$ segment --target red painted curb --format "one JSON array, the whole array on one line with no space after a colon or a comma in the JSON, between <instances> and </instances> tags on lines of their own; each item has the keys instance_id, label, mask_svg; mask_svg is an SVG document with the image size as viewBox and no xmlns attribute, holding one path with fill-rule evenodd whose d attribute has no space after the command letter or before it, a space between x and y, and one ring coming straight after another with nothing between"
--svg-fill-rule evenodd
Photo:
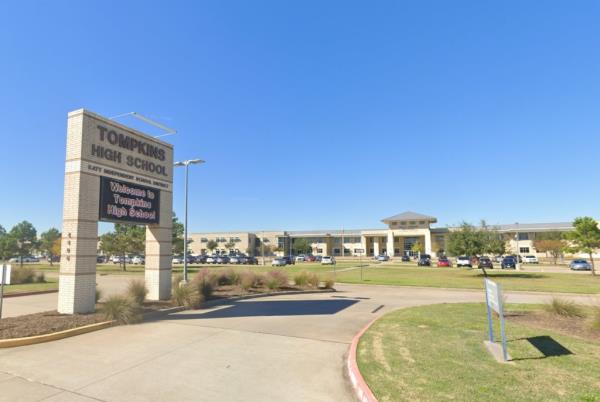
<instances>
[{"instance_id":1,"label":"red painted curb","mask_svg":"<svg viewBox=\"0 0 600 402\"><path fill-rule=\"evenodd\" d=\"M361 402L379 402L366 383L358 368L356 357L358 343L361 337L376 320L375 318L363 328L353 339L348 354L346 366L351 383L356 395Z\"/></svg>"}]
</instances>

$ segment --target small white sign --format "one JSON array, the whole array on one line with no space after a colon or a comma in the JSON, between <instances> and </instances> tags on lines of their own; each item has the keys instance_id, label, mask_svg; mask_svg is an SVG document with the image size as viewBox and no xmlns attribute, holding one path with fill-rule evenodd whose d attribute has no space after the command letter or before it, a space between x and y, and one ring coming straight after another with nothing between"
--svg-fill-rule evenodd
<instances>
[{"instance_id":1,"label":"small white sign","mask_svg":"<svg viewBox=\"0 0 600 402\"><path fill-rule=\"evenodd\" d=\"M485 286L487 294L487 300L488 306L498 313L498 314L502 314L502 294L500 285L486 278L485 281L486 282Z\"/></svg>"},{"instance_id":2,"label":"small white sign","mask_svg":"<svg viewBox=\"0 0 600 402\"><path fill-rule=\"evenodd\" d=\"M6 285L10 285L11 283L11 266L10 264L8 265L4 265L2 270L0 270L0 281L2 281L2 271L4 271L4 284Z\"/></svg>"}]
</instances>

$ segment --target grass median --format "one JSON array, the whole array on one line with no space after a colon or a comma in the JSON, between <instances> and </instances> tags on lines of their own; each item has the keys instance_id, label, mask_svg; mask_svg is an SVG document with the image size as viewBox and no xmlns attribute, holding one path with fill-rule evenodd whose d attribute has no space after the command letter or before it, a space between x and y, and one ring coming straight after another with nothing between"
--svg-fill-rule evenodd
<instances>
[{"instance_id":1,"label":"grass median","mask_svg":"<svg viewBox=\"0 0 600 402\"><path fill-rule=\"evenodd\" d=\"M483 283L483 272L478 269L423 267L418 268L413 265L405 264L381 264L370 261L363 261L364 266L362 276L358 261L339 261L335 268L335 280L340 283L430 287L470 289L482 289ZM504 286L504 290L523 291L556 292L590 294L600 294L600 278L585 274L568 273L534 272L495 269L488 271L488 276ZM202 269L207 268L211 270L230 268L237 270L251 270L264 273L274 269L281 269L291 274L303 271L315 272L323 278L332 278L334 274L334 266L324 266L318 263L297 263L297 264L280 268L275 268L268 265L189 265L189 273L192 275ZM97 265L97 273L102 274L118 275L125 274L144 274L144 265L128 265L125 273L118 265L108 264ZM33 264L33 268L46 272L58 272L58 265L51 266L43 264ZM181 273L183 269L182 265L177 265L173 267L173 273Z\"/></svg>"},{"instance_id":2,"label":"grass median","mask_svg":"<svg viewBox=\"0 0 600 402\"><path fill-rule=\"evenodd\" d=\"M362 336L358 346L357 359L359 368L372 391L380 401L409 401L414 400L429 401L452 400L519 401L548 401L569 400L600 401L600 383L597 375L600 371L600 343L513 322L509 319L507 323L508 349L514 364L501 364L496 362L486 350L482 342L487 338L487 326L485 306L481 304L442 304L398 310L381 318ZM535 347L535 339L550 338L569 352L562 355L548 356ZM537 309L541 306L522 306L509 305L510 310Z\"/></svg>"},{"instance_id":3,"label":"grass median","mask_svg":"<svg viewBox=\"0 0 600 402\"><path fill-rule=\"evenodd\" d=\"M43 283L33 283L23 284L9 285L5 285L4 290L4 295L11 295L15 294L24 293L44 291L57 290L58 288L58 282L54 280L48 280Z\"/></svg>"}]
</instances>

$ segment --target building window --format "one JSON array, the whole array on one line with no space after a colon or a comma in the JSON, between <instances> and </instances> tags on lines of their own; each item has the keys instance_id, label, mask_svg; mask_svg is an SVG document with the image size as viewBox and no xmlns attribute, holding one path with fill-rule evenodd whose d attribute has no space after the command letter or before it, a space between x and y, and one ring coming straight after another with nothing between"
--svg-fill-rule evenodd
<instances>
[{"instance_id":1,"label":"building window","mask_svg":"<svg viewBox=\"0 0 600 402\"><path fill-rule=\"evenodd\" d=\"M374 249L372 248L370 248L369 251L370 254L374 254Z\"/></svg>"},{"instance_id":2,"label":"building window","mask_svg":"<svg viewBox=\"0 0 600 402\"><path fill-rule=\"evenodd\" d=\"M323 249L322 248L318 248L317 247L316 252L320 254L323 253Z\"/></svg>"},{"instance_id":3,"label":"building window","mask_svg":"<svg viewBox=\"0 0 600 402\"><path fill-rule=\"evenodd\" d=\"M530 248L528 247L520 247L519 252L522 253L528 253L530 252Z\"/></svg>"},{"instance_id":4,"label":"building window","mask_svg":"<svg viewBox=\"0 0 600 402\"><path fill-rule=\"evenodd\" d=\"M518 235L518 239L521 240L529 240L529 233L525 232L519 232Z\"/></svg>"},{"instance_id":5,"label":"building window","mask_svg":"<svg viewBox=\"0 0 600 402\"><path fill-rule=\"evenodd\" d=\"M344 253L346 254L350 254L351 252L351 250L347 248L344 248Z\"/></svg>"},{"instance_id":6,"label":"building window","mask_svg":"<svg viewBox=\"0 0 600 402\"><path fill-rule=\"evenodd\" d=\"M340 253L340 249L338 248L334 248L333 251L334 255L339 255Z\"/></svg>"},{"instance_id":7,"label":"building window","mask_svg":"<svg viewBox=\"0 0 600 402\"><path fill-rule=\"evenodd\" d=\"M400 254L400 249L399 248L395 248L394 251L395 254Z\"/></svg>"},{"instance_id":8,"label":"building window","mask_svg":"<svg viewBox=\"0 0 600 402\"><path fill-rule=\"evenodd\" d=\"M208 239L203 237L202 239L201 237L201 243L207 243L208 241Z\"/></svg>"},{"instance_id":9,"label":"building window","mask_svg":"<svg viewBox=\"0 0 600 402\"><path fill-rule=\"evenodd\" d=\"M425 221L419 221L419 224L423 224L421 225L425 224Z\"/></svg>"}]
</instances>

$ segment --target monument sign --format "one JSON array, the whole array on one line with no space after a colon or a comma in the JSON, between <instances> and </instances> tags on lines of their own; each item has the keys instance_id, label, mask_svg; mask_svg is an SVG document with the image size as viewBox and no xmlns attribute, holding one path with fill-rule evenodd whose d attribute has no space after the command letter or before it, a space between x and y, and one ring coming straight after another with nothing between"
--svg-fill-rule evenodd
<instances>
[{"instance_id":1,"label":"monument sign","mask_svg":"<svg viewBox=\"0 0 600 402\"><path fill-rule=\"evenodd\" d=\"M105 221L146 226L145 281L149 291L148 298L152 300L161 300L170 298L171 283L173 146L138 131L83 109L68 113L67 144L64 192L62 241L59 288L58 312L70 314L93 312L95 307L96 267L98 238L98 221Z\"/></svg>"}]
</instances>

